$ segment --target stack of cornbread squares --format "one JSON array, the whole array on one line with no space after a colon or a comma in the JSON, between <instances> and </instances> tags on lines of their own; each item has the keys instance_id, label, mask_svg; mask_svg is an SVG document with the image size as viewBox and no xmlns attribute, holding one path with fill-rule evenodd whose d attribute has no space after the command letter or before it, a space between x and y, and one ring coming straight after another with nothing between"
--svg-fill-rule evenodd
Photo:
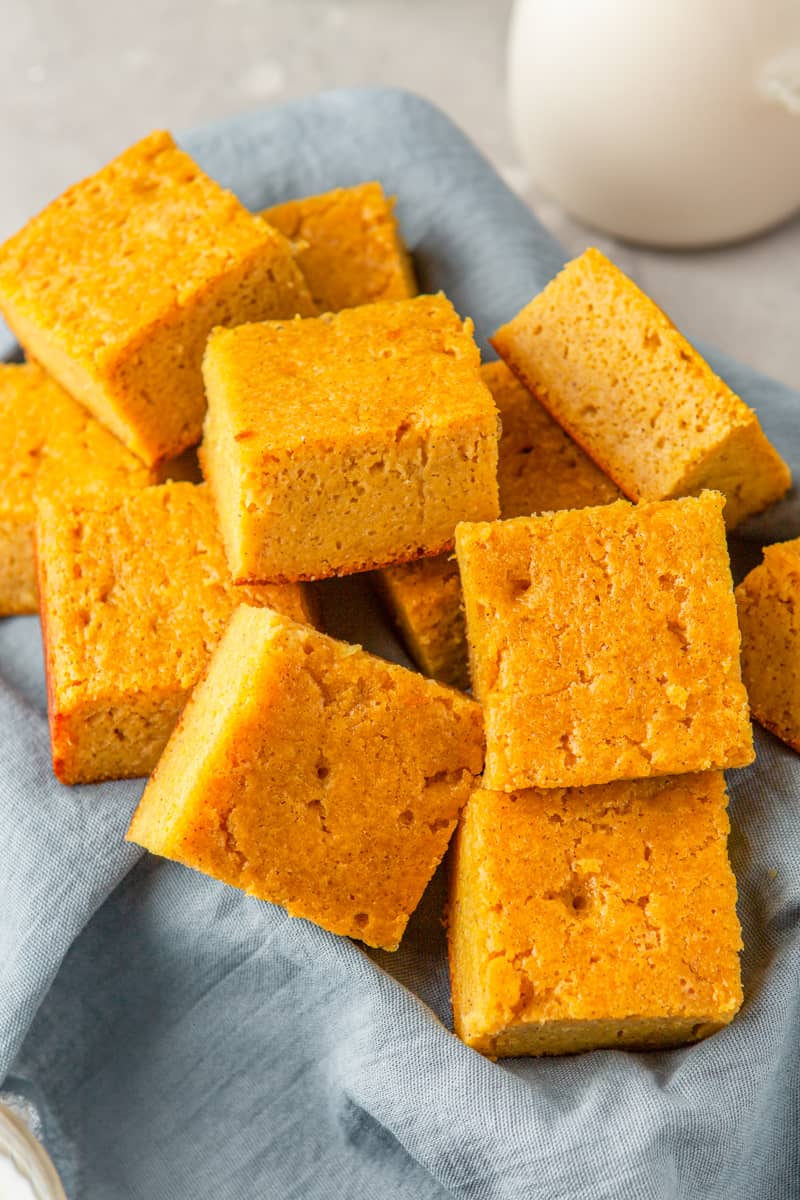
<instances>
[{"instance_id":1,"label":"stack of cornbread squares","mask_svg":"<svg viewBox=\"0 0 800 1200\"><path fill-rule=\"evenodd\" d=\"M749 764L753 750L725 531L785 493L790 474L749 408L715 375L656 306L596 250L580 256L492 339L503 361L481 365L472 330L443 295L419 295L391 205L376 182L294 201L253 216L162 133L155 133L61 197L0 249L0 309L27 352L27 364L0 366L0 457L7 482L0 515L0 613L41 611L54 771L65 784L150 774L129 839L370 946L395 949L454 832L448 921L455 1033L487 1056L564 1053L606 1046L648 1047L693 1041L729 1023L741 1003L735 883L728 860L725 769ZM746 678L757 719L800 747L800 542L774 548L740 590ZM366 570L372 575L422 675L322 633L312 581ZM203 482L177 458L198 443Z\"/></svg>"}]
</instances>

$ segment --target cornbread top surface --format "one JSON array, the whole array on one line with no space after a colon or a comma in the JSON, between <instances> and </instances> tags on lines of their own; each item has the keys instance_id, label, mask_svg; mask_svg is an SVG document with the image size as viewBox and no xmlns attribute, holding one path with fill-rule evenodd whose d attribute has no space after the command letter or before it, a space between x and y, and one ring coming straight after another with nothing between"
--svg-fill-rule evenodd
<instances>
[{"instance_id":1,"label":"cornbread top surface","mask_svg":"<svg viewBox=\"0 0 800 1200\"><path fill-rule=\"evenodd\" d=\"M758 463L750 454L750 468L770 477L769 498L776 499L791 483L788 469L760 432L756 414L724 383L672 323L665 313L597 249L590 249L574 260L536 297L491 339L496 349L561 424L634 500L667 498L707 486L722 486L729 465L723 463L717 484L703 479L703 467L733 433L746 430L758 435ZM730 492L747 488L745 479L730 479ZM752 502L763 507L769 500L759 497Z\"/></svg>"},{"instance_id":2,"label":"cornbread top surface","mask_svg":"<svg viewBox=\"0 0 800 1200\"><path fill-rule=\"evenodd\" d=\"M255 323L213 331L206 351L204 369L210 406L224 412L227 431L249 454L276 454L308 444L357 445L359 438L376 434L400 441L407 431L450 426L459 422L495 421L493 401L480 376L479 352L472 336L472 322L462 320L442 294L400 301L386 301L316 318Z\"/></svg>"},{"instance_id":3,"label":"cornbread top surface","mask_svg":"<svg viewBox=\"0 0 800 1200\"><path fill-rule=\"evenodd\" d=\"M498 476L501 516L508 518L553 510L603 504L620 498L619 489L565 432L503 362L484 363L481 370L484 381L491 391L500 415L502 431L498 449Z\"/></svg>"},{"instance_id":4,"label":"cornbread top surface","mask_svg":"<svg viewBox=\"0 0 800 1200\"><path fill-rule=\"evenodd\" d=\"M510 1027L532 1024L652 1017L685 1017L726 1024L743 1001L738 956L742 941L736 913L736 884L727 856L728 821L724 778L720 771L583 788L474 793L465 812L454 869L456 891L469 895L472 921L457 933L463 944L456 947L454 989L460 1001L455 1019L464 1039L491 1054L493 1038Z\"/></svg>"},{"instance_id":5,"label":"cornbread top surface","mask_svg":"<svg viewBox=\"0 0 800 1200\"><path fill-rule=\"evenodd\" d=\"M288 908L293 915L308 917L330 930L393 949L447 845L459 813L482 768L483 739L480 706L458 693L265 610L238 609L211 663L208 675L195 693L143 797L128 834L132 840Z\"/></svg>"},{"instance_id":6,"label":"cornbread top surface","mask_svg":"<svg viewBox=\"0 0 800 1200\"><path fill-rule=\"evenodd\" d=\"M111 487L118 488L145 486L151 479L151 472L37 365L26 364L0 364L0 477L3 481L0 497L0 515L26 522L33 522L36 492L50 494L62 491L75 495Z\"/></svg>"},{"instance_id":7,"label":"cornbread top surface","mask_svg":"<svg viewBox=\"0 0 800 1200\"><path fill-rule=\"evenodd\" d=\"M383 300L401 299L413 296L417 290L410 259L403 243L393 211L394 203L385 196L380 183L374 181L290 201L267 209L260 215L297 246L296 259L305 277L319 312L337 312L342 309Z\"/></svg>"},{"instance_id":8,"label":"cornbread top surface","mask_svg":"<svg viewBox=\"0 0 800 1200\"><path fill-rule=\"evenodd\" d=\"M456 532L456 547L465 598L473 687L485 707L487 738L486 786L510 791L529 786L580 786L620 779L744 765L754 758L746 695L739 672L739 635L719 493L705 492L698 498L631 505L627 502L495 523L460 524Z\"/></svg>"},{"instance_id":9,"label":"cornbread top surface","mask_svg":"<svg viewBox=\"0 0 800 1200\"><path fill-rule=\"evenodd\" d=\"M48 583L41 596L50 661L49 682L57 707L69 708L81 700L193 688L234 609L241 603L270 604L306 620L304 591L294 586L235 587L230 578L210 496L205 485L170 483L99 501L65 505L44 499L38 505L37 537Z\"/></svg>"},{"instance_id":10,"label":"cornbread top surface","mask_svg":"<svg viewBox=\"0 0 800 1200\"><path fill-rule=\"evenodd\" d=\"M94 175L72 186L0 248L0 308L5 301L49 332L72 356L93 359L98 366L108 361L140 331L191 300L205 285L239 261L273 243L281 259L288 251L282 235L243 207L234 195L209 178L186 153L179 149L168 132L157 131L139 141Z\"/></svg>"}]
</instances>

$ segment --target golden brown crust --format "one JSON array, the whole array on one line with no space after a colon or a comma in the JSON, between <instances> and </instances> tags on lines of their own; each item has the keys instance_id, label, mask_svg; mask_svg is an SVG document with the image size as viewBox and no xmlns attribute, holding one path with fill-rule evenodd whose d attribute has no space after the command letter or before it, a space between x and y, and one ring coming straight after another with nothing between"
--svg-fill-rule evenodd
<instances>
[{"instance_id":1,"label":"golden brown crust","mask_svg":"<svg viewBox=\"0 0 800 1200\"><path fill-rule=\"evenodd\" d=\"M751 711L753 716L763 727L796 752L800 753L800 736L795 736L789 734L776 723L760 713L751 706Z\"/></svg>"},{"instance_id":2,"label":"golden brown crust","mask_svg":"<svg viewBox=\"0 0 800 1200\"><path fill-rule=\"evenodd\" d=\"M326 573L311 575L271 575L269 579L263 579L247 577L233 579L237 585L261 585L270 583L287 584L305 582L310 583L347 575L385 569L394 566L436 557L454 551L454 539L450 538L438 547L428 548L418 547L413 551L387 561L375 562L348 563Z\"/></svg>"}]
</instances>

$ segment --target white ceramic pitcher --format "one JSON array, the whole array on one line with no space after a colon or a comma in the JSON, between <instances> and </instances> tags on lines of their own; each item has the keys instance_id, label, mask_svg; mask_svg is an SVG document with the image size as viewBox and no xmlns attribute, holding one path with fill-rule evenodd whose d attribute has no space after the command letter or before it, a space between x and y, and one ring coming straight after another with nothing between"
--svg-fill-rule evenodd
<instances>
[{"instance_id":1,"label":"white ceramic pitcher","mask_svg":"<svg viewBox=\"0 0 800 1200\"><path fill-rule=\"evenodd\" d=\"M517 0L511 22L509 44L510 114L519 151L532 179L575 216L605 231L638 242L668 247L694 247L736 240L760 232L800 209L800 0Z\"/></svg>"},{"instance_id":2,"label":"white ceramic pitcher","mask_svg":"<svg viewBox=\"0 0 800 1200\"><path fill-rule=\"evenodd\" d=\"M8 1108L0 1103L0 1196L5 1200L67 1200L49 1157L21 1120Z\"/></svg>"}]
</instances>

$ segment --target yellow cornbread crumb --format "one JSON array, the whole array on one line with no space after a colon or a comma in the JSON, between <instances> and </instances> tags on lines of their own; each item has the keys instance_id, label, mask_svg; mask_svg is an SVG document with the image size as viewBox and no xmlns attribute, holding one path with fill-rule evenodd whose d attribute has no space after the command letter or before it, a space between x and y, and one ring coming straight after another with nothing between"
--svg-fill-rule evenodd
<instances>
[{"instance_id":1,"label":"yellow cornbread crumb","mask_svg":"<svg viewBox=\"0 0 800 1200\"><path fill-rule=\"evenodd\" d=\"M297 246L295 256L319 312L337 312L342 309L383 300L403 299L415 295L417 288L410 259L402 240L393 211L393 201L387 199L380 184L373 181L283 203L264 210L261 216Z\"/></svg>"},{"instance_id":2,"label":"yellow cornbread crumb","mask_svg":"<svg viewBox=\"0 0 800 1200\"><path fill-rule=\"evenodd\" d=\"M655 1047L696 1041L729 1023L743 1002L738 955L742 943L736 912L736 883L727 857L728 822L724 779L720 771L583 788L473 793L462 819L452 855L449 942L455 1032L470 1046L491 1057L572 1053L604 1047Z\"/></svg>"},{"instance_id":3,"label":"yellow cornbread crumb","mask_svg":"<svg viewBox=\"0 0 800 1200\"><path fill-rule=\"evenodd\" d=\"M155 132L128 149L95 175L71 187L0 248L0 310L27 351L149 466L175 455L199 440L205 406L200 366L207 335L214 326L314 312L309 292L284 238L203 173L166 132Z\"/></svg>"},{"instance_id":4,"label":"yellow cornbread crumb","mask_svg":"<svg viewBox=\"0 0 800 1200\"><path fill-rule=\"evenodd\" d=\"M750 572L736 590L739 621L742 637L742 674L748 691L752 715L765 727L800 753L800 538L765 547L763 563Z\"/></svg>"},{"instance_id":5,"label":"yellow cornbread crumb","mask_svg":"<svg viewBox=\"0 0 800 1200\"><path fill-rule=\"evenodd\" d=\"M209 407L200 461L214 495L232 574L237 581L314 579L364 570L450 549L459 519L490 519L497 515L497 413L490 393L482 382L471 323L462 321L444 295L367 305L314 319L246 325L212 333L203 363Z\"/></svg>"},{"instance_id":6,"label":"yellow cornbread crumb","mask_svg":"<svg viewBox=\"0 0 800 1200\"><path fill-rule=\"evenodd\" d=\"M621 498L619 489L548 414L503 362L493 362L482 366L482 375L494 398L500 414L502 429L498 458L498 478L501 516L505 519L542 512L601 505Z\"/></svg>"},{"instance_id":7,"label":"yellow cornbread crumb","mask_svg":"<svg viewBox=\"0 0 800 1200\"><path fill-rule=\"evenodd\" d=\"M498 449L498 474L500 513L505 519L538 512L603 504L619 498L619 490L563 431L502 361L482 365L481 373L494 398L501 420L502 432ZM457 563L450 555L386 568L373 578L400 629L410 653L423 673L464 689L470 685L461 587Z\"/></svg>"},{"instance_id":8,"label":"yellow cornbread crumb","mask_svg":"<svg viewBox=\"0 0 800 1200\"><path fill-rule=\"evenodd\" d=\"M191 691L202 674L227 621L239 603L268 604L302 620L314 616L305 589L296 586L236 588L230 580L208 488L185 483L170 483L114 497L67 504L44 497L37 506L36 539L53 764L57 776L65 784L144 775L152 770Z\"/></svg>"},{"instance_id":9,"label":"yellow cornbread crumb","mask_svg":"<svg viewBox=\"0 0 800 1200\"><path fill-rule=\"evenodd\" d=\"M455 535L465 601L473 690L485 708L487 743L485 787L509 791L527 787L583 786L624 779L745 765L753 759L751 727L739 663L739 635L719 493L704 492L700 497L632 505L626 502L488 524L461 524Z\"/></svg>"},{"instance_id":10,"label":"yellow cornbread crumb","mask_svg":"<svg viewBox=\"0 0 800 1200\"><path fill-rule=\"evenodd\" d=\"M418 667L425 675L465 691L470 685L462 591L458 567L454 554L445 554L388 567L374 573L370 580L384 602L389 614L400 632L405 646Z\"/></svg>"},{"instance_id":11,"label":"yellow cornbread crumb","mask_svg":"<svg viewBox=\"0 0 800 1200\"><path fill-rule=\"evenodd\" d=\"M391 950L398 946L409 917L446 849L459 814L481 770L483 742L480 707L459 693L262 609L242 607L235 614L211 662L208 674L194 693L132 820L128 838L150 849L287 908L291 915L309 918L325 928Z\"/></svg>"},{"instance_id":12,"label":"yellow cornbread crumb","mask_svg":"<svg viewBox=\"0 0 800 1200\"><path fill-rule=\"evenodd\" d=\"M535 299L492 337L492 345L552 415L632 500L667 499L716 488L726 496L725 520L730 528L779 499L791 484L790 470L764 436L756 414L720 379L659 308L595 248L572 261Z\"/></svg>"},{"instance_id":13,"label":"yellow cornbread crumb","mask_svg":"<svg viewBox=\"0 0 800 1200\"><path fill-rule=\"evenodd\" d=\"M111 488L142 487L152 482L152 473L37 365L31 364L0 364L0 601L0 616L37 612L37 592L34 541L35 493L54 495L66 491L73 497Z\"/></svg>"}]
</instances>

